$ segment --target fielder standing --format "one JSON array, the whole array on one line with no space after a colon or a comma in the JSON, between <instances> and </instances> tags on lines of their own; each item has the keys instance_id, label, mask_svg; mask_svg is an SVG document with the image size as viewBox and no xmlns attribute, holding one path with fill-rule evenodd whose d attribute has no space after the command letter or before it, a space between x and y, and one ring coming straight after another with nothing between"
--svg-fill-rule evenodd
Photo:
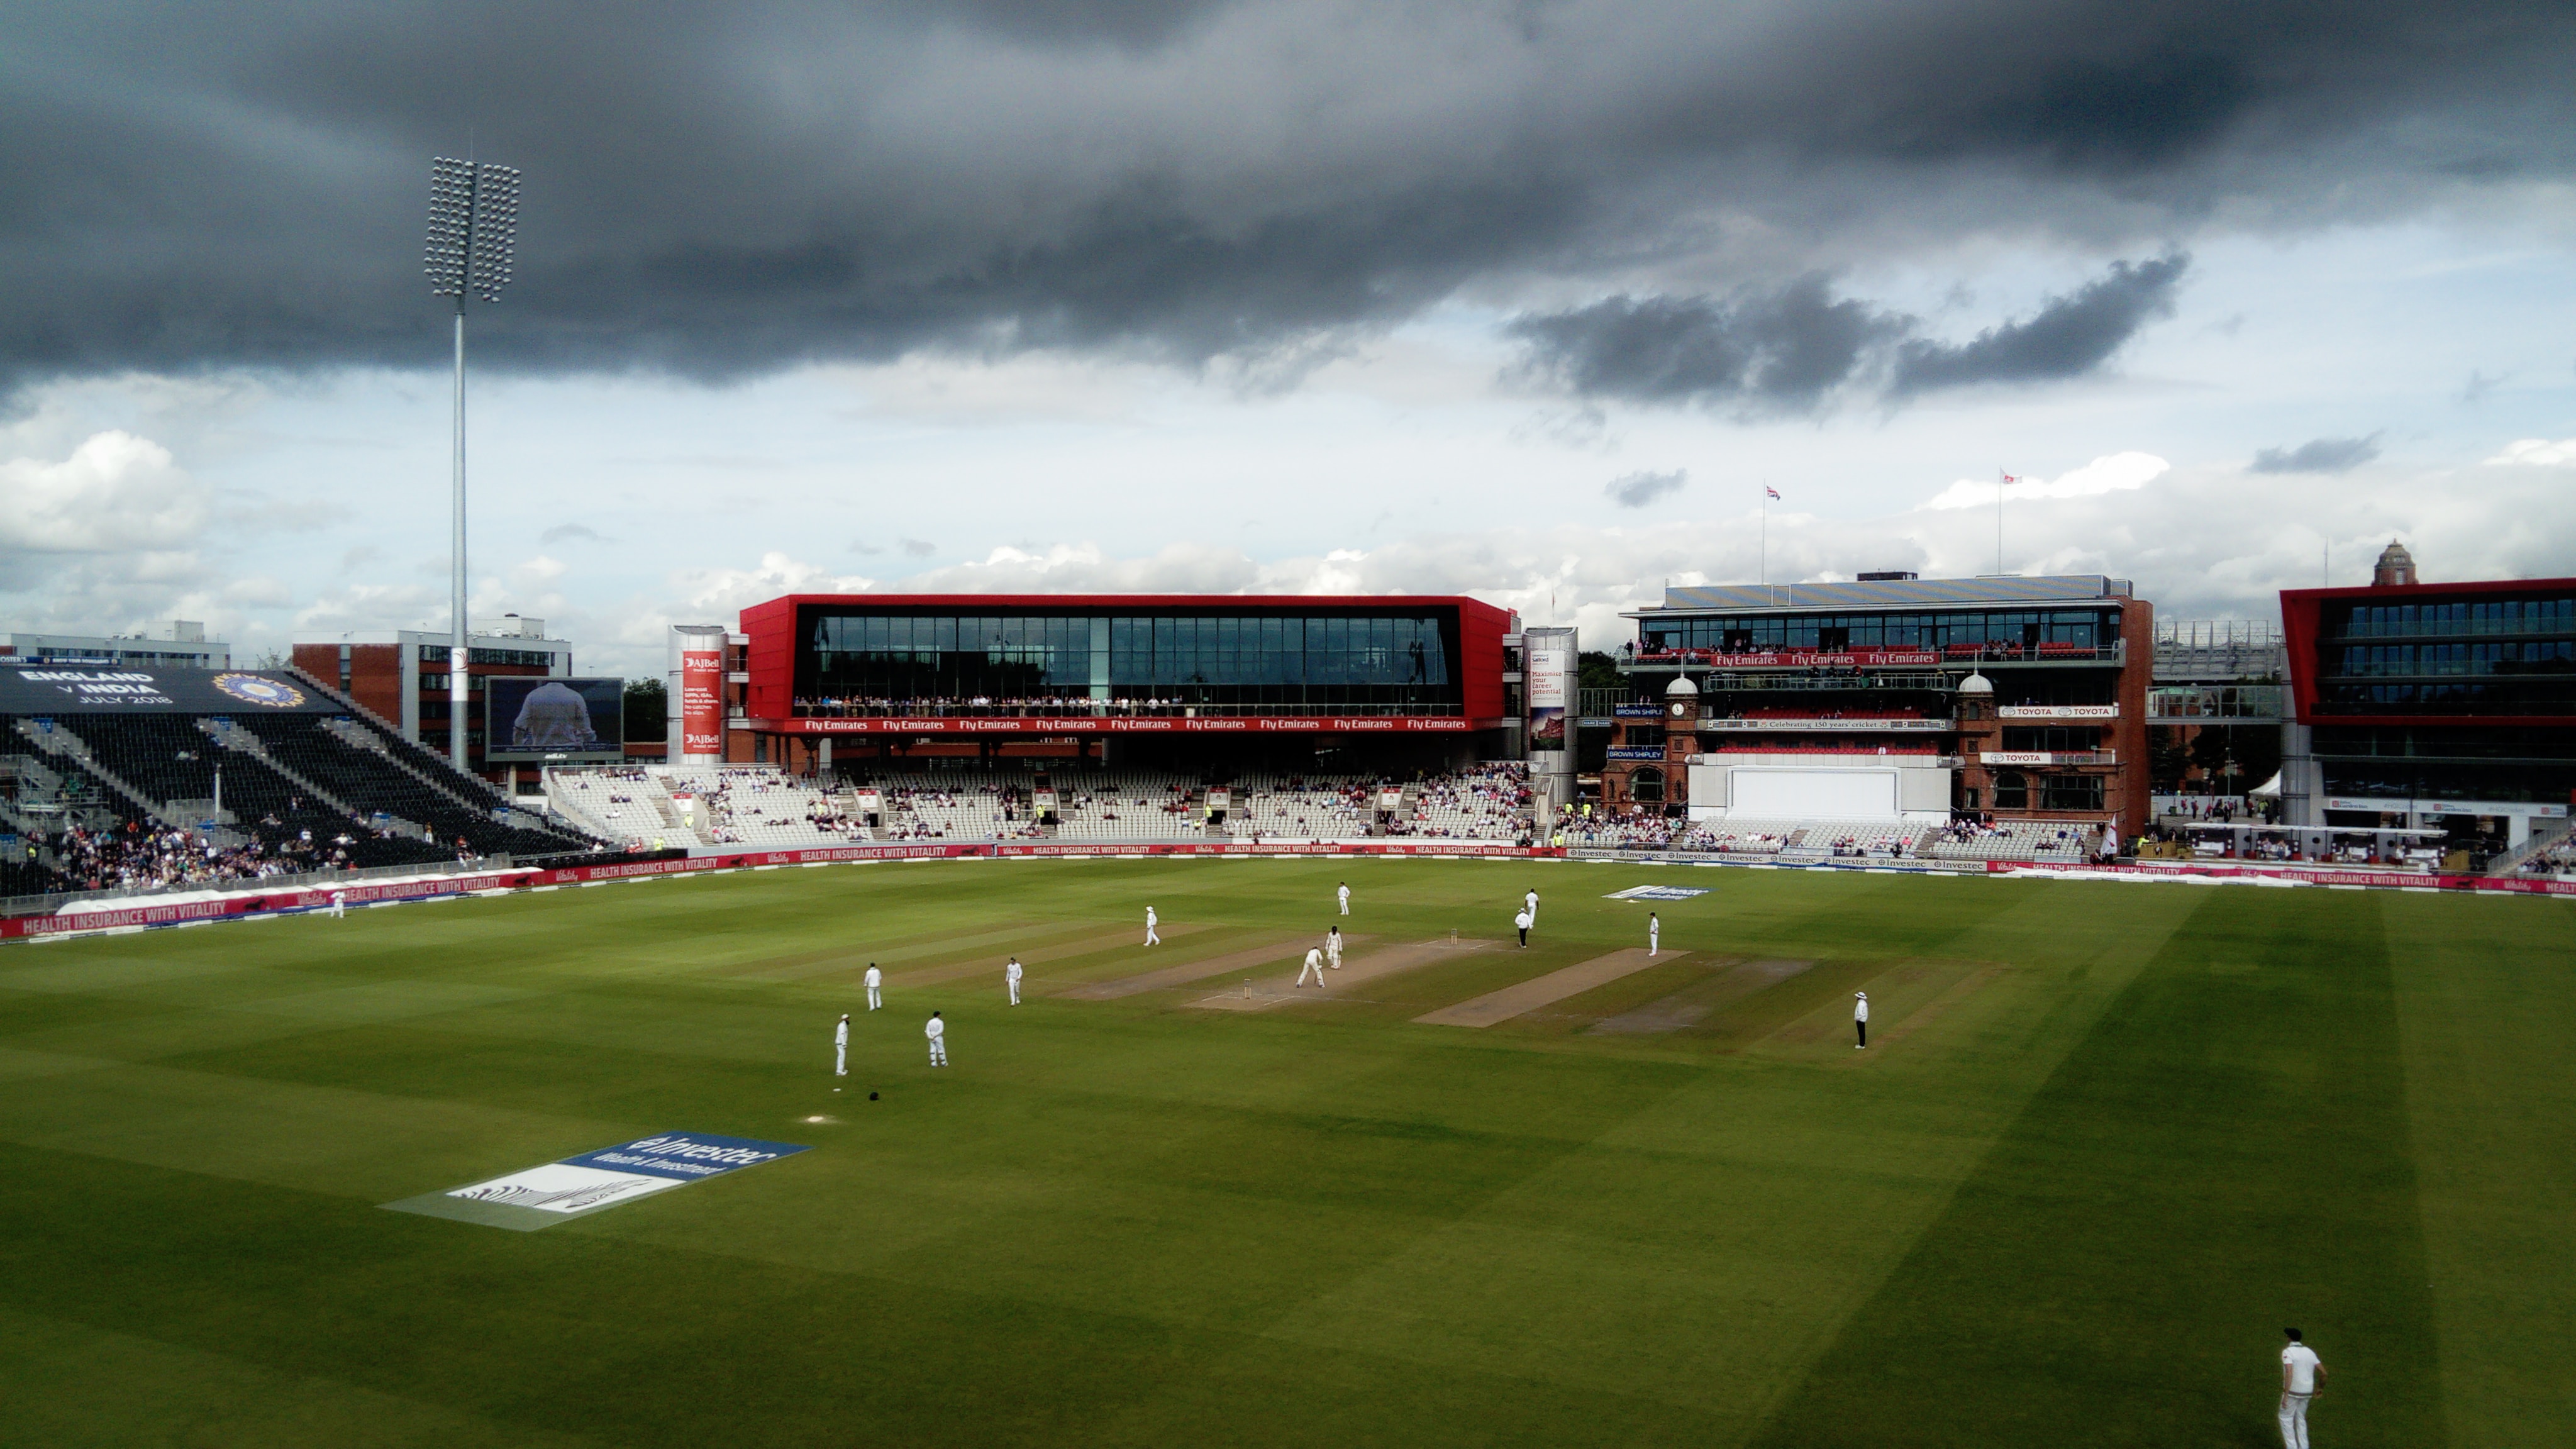
<instances>
[{"instance_id":1,"label":"fielder standing","mask_svg":"<svg viewBox=\"0 0 2576 1449\"><path fill-rule=\"evenodd\" d=\"M1145 945L1149 946L1161 943L1157 931L1158 917L1154 908L1149 905L1145 912Z\"/></svg>"},{"instance_id":2,"label":"fielder standing","mask_svg":"<svg viewBox=\"0 0 2576 1449\"><path fill-rule=\"evenodd\" d=\"M930 1064L934 1067L944 1067L949 1064L944 1041L944 1023L939 1012L934 1010L925 1027Z\"/></svg>"},{"instance_id":3,"label":"fielder standing","mask_svg":"<svg viewBox=\"0 0 2576 1449\"><path fill-rule=\"evenodd\" d=\"M1855 1009L1856 1049L1865 1049L1869 1011L1868 999L1865 992L1857 992Z\"/></svg>"},{"instance_id":4,"label":"fielder standing","mask_svg":"<svg viewBox=\"0 0 2576 1449\"><path fill-rule=\"evenodd\" d=\"M1322 958L1322 951L1317 948L1311 948L1306 954L1301 972L1295 983L1295 987L1303 987L1311 976L1316 987L1320 989L1324 986Z\"/></svg>"},{"instance_id":5,"label":"fielder standing","mask_svg":"<svg viewBox=\"0 0 2576 1449\"><path fill-rule=\"evenodd\" d=\"M1014 1006L1021 1004L1020 985L1023 974L1023 967L1014 955L1007 963L1005 973L1009 1005Z\"/></svg>"},{"instance_id":6,"label":"fielder standing","mask_svg":"<svg viewBox=\"0 0 2576 1449\"><path fill-rule=\"evenodd\" d=\"M835 1063L835 1076L847 1076L846 1057L850 1028L850 1015L844 1012L840 1018L834 1033Z\"/></svg>"},{"instance_id":7,"label":"fielder standing","mask_svg":"<svg viewBox=\"0 0 2576 1449\"><path fill-rule=\"evenodd\" d=\"M1649 949L1650 957L1659 953L1660 922L1657 914L1650 911L1649 926Z\"/></svg>"},{"instance_id":8,"label":"fielder standing","mask_svg":"<svg viewBox=\"0 0 2576 1449\"><path fill-rule=\"evenodd\" d=\"M2289 1342L2282 1353L2282 1391L2278 1413L2278 1421L2286 1449L2310 1449L2307 1416L2311 1401L2321 1392L2326 1370L2316 1353L2304 1344L2301 1330L2289 1327L2284 1331Z\"/></svg>"},{"instance_id":9,"label":"fielder standing","mask_svg":"<svg viewBox=\"0 0 2576 1449\"><path fill-rule=\"evenodd\" d=\"M1351 892L1346 882L1337 885L1337 896L1340 915L1347 916L1351 914L1350 906Z\"/></svg>"},{"instance_id":10,"label":"fielder standing","mask_svg":"<svg viewBox=\"0 0 2576 1449\"><path fill-rule=\"evenodd\" d=\"M346 892L342 890L334 890L330 896L329 914L332 919L343 919L345 915Z\"/></svg>"},{"instance_id":11,"label":"fielder standing","mask_svg":"<svg viewBox=\"0 0 2576 1449\"><path fill-rule=\"evenodd\" d=\"M1339 928L1336 924L1328 933L1325 943L1326 964L1332 969L1341 969L1344 941Z\"/></svg>"},{"instance_id":12,"label":"fielder standing","mask_svg":"<svg viewBox=\"0 0 2576 1449\"><path fill-rule=\"evenodd\" d=\"M873 1011L880 1009L882 1005L881 994L882 974L876 963L872 962L868 965L864 978L868 1010Z\"/></svg>"},{"instance_id":13,"label":"fielder standing","mask_svg":"<svg viewBox=\"0 0 2576 1449\"><path fill-rule=\"evenodd\" d=\"M1524 905L1526 913L1531 919L1531 923L1535 924L1535 918L1539 908L1539 895L1534 888L1527 891L1524 898Z\"/></svg>"},{"instance_id":14,"label":"fielder standing","mask_svg":"<svg viewBox=\"0 0 2576 1449\"><path fill-rule=\"evenodd\" d=\"M1525 909L1513 917L1513 923L1518 932L1520 947L1525 948L1527 944L1527 936L1533 922L1533 918L1530 912Z\"/></svg>"}]
</instances>

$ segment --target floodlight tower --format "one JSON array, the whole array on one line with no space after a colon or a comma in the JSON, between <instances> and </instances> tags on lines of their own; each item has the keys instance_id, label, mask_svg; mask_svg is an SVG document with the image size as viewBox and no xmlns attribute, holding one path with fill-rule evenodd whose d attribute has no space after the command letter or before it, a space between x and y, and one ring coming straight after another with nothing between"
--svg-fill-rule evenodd
<instances>
[{"instance_id":1,"label":"floodlight tower","mask_svg":"<svg viewBox=\"0 0 2576 1449\"><path fill-rule=\"evenodd\" d=\"M469 294L495 304L510 278L521 175L517 168L435 157L424 267L434 295L455 297L453 443L452 641L449 664L450 746L453 762L460 771L468 770L467 725L469 662L466 529L465 305Z\"/></svg>"}]
</instances>

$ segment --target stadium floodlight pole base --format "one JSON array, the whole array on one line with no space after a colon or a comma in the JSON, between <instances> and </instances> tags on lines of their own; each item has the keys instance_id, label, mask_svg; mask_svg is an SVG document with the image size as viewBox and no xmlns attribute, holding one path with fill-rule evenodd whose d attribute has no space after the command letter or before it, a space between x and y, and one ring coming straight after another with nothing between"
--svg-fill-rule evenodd
<instances>
[{"instance_id":1,"label":"stadium floodlight pole base","mask_svg":"<svg viewBox=\"0 0 2576 1449\"><path fill-rule=\"evenodd\" d=\"M469 772L467 736L470 664L467 609L466 511L465 326L464 294L459 292L454 319L453 440L452 641L449 656L450 754L459 772Z\"/></svg>"}]
</instances>

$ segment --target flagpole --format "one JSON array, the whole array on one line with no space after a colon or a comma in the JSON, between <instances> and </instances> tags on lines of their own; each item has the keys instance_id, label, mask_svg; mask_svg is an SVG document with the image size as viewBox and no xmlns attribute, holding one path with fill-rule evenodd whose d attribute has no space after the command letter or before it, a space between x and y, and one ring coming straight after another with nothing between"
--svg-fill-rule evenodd
<instances>
[{"instance_id":1,"label":"flagpole","mask_svg":"<svg viewBox=\"0 0 2576 1449\"><path fill-rule=\"evenodd\" d=\"M1767 588L1767 506L1769 491L1766 477L1763 483L1763 495L1761 499L1761 518L1760 547L1758 555L1758 581Z\"/></svg>"},{"instance_id":2,"label":"flagpole","mask_svg":"<svg viewBox=\"0 0 2576 1449\"><path fill-rule=\"evenodd\" d=\"M2005 492L2010 476L1999 468L1998 473L1997 520L1997 560L1995 571L1999 577L2004 573L2004 506Z\"/></svg>"}]
</instances>

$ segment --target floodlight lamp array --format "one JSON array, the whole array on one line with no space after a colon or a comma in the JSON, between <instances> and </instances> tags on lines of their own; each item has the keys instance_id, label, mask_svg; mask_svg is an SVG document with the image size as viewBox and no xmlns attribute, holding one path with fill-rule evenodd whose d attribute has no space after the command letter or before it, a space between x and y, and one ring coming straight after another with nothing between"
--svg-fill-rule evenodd
<instances>
[{"instance_id":1,"label":"floodlight lamp array","mask_svg":"<svg viewBox=\"0 0 2576 1449\"><path fill-rule=\"evenodd\" d=\"M516 168L434 157L425 264L433 295L462 297L468 292L494 303L511 279L521 173Z\"/></svg>"}]
</instances>

